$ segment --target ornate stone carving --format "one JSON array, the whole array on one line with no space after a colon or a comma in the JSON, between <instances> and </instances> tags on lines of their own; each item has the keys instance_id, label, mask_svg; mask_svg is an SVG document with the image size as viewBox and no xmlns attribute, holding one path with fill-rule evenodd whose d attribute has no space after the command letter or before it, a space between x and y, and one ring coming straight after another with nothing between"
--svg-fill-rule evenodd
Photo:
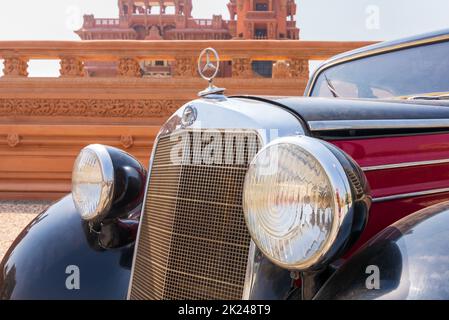
<instances>
[{"instance_id":1,"label":"ornate stone carving","mask_svg":"<svg viewBox=\"0 0 449 320\"><path fill-rule=\"evenodd\" d=\"M291 77L296 78L302 78L307 80L309 77L309 62L308 60L300 59L292 59L288 61L288 62L290 66Z\"/></svg>"},{"instance_id":2,"label":"ornate stone carving","mask_svg":"<svg viewBox=\"0 0 449 320\"><path fill-rule=\"evenodd\" d=\"M82 77L85 75L84 68L84 64L79 58L75 57L62 57L60 61L60 76L63 77Z\"/></svg>"},{"instance_id":3,"label":"ornate stone carving","mask_svg":"<svg viewBox=\"0 0 449 320\"><path fill-rule=\"evenodd\" d=\"M252 71L251 60L248 58L236 58L232 60L232 77L241 78L248 78L252 77Z\"/></svg>"},{"instance_id":4,"label":"ornate stone carving","mask_svg":"<svg viewBox=\"0 0 449 320\"><path fill-rule=\"evenodd\" d=\"M181 106L187 102L186 100L140 100L102 99L0 99L0 116L29 116L36 117L43 116L88 117L115 118L164 118L170 116Z\"/></svg>"},{"instance_id":5,"label":"ornate stone carving","mask_svg":"<svg viewBox=\"0 0 449 320\"><path fill-rule=\"evenodd\" d=\"M276 31L276 27L275 23L269 23L268 38L269 39L275 39L277 38Z\"/></svg>"},{"instance_id":6,"label":"ornate stone carving","mask_svg":"<svg viewBox=\"0 0 449 320\"><path fill-rule=\"evenodd\" d=\"M20 141L20 136L18 134L14 133L10 134L8 134L7 139L7 144L12 148L13 148L19 145Z\"/></svg>"},{"instance_id":7,"label":"ornate stone carving","mask_svg":"<svg viewBox=\"0 0 449 320\"><path fill-rule=\"evenodd\" d=\"M249 22L246 23L247 33L247 37L250 39L254 38L253 37L254 27L253 23Z\"/></svg>"},{"instance_id":8,"label":"ornate stone carving","mask_svg":"<svg viewBox=\"0 0 449 320\"><path fill-rule=\"evenodd\" d=\"M157 26L152 26L149 31L148 35L146 36L145 40L163 40L163 39Z\"/></svg>"},{"instance_id":9,"label":"ornate stone carving","mask_svg":"<svg viewBox=\"0 0 449 320\"><path fill-rule=\"evenodd\" d=\"M142 76L142 72L141 67L138 61L137 60L132 58L127 57L119 60L118 68L118 72L119 76L126 77L140 77Z\"/></svg>"},{"instance_id":10,"label":"ornate stone carving","mask_svg":"<svg viewBox=\"0 0 449 320\"><path fill-rule=\"evenodd\" d=\"M132 136L128 135L122 135L120 139L120 141L122 145L125 149L127 149L131 148L134 144L134 140Z\"/></svg>"},{"instance_id":11,"label":"ornate stone carving","mask_svg":"<svg viewBox=\"0 0 449 320\"><path fill-rule=\"evenodd\" d=\"M26 59L19 57L7 57L4 61L4 70L3 68L4 77L27 77L28 75L28 62Z\"/></svg>"},{"instance_id":12,"label":"ornate stone carving","mask_svg":"<svg viewBox=\"0 0 449 320\"><path fill-rule=\"evenodd\" d=\"M197 62L195 58L193 57L178 57L175 59L176 63L174 73L175 78L176 77L193 77L197 76Z\"/></svg>"},{"instance_id":13,"label":"ornate stone carving","mask_svg":"<svg viewBox=\"0 0 449 320\"><path fill-rule=\"evenodd\" d=\"M272 77L275 79L281 79L290 78L292 77L289 63L283 60L278 60L273 66L273 72Z\"/></svg>"}]
</instances>

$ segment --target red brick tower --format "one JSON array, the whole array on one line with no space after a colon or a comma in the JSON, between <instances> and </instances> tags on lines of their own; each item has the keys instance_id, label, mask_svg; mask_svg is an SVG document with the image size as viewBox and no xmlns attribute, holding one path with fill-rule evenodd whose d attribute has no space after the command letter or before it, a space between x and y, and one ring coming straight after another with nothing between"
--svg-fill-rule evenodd
<instances>
[{"instance_id":1,"label":"red brick tower","mask_svg":"<svg viewBox=\"0 0 449 320\"><path fill-rule=\"evenodd\" d=\"M230 29L231 34L234 38L241 39L291 39L295 40L299 39L299 30L296 25L295 15L296 17L297 6L294 0L230 0L228 7L231 16Z\"/></svg>"}]
</instances>

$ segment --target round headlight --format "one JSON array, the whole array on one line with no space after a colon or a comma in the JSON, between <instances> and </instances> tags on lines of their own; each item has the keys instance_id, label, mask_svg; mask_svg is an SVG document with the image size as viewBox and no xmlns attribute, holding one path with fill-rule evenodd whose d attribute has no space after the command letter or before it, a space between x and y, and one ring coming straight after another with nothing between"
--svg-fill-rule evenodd
<instances>
[{"instance_id":1,"label":"round headlight","mask_svg":"<svg viewBox=\"0 0 449 320\"><path fill-rule=\"evenodd\" d=\"M99 145L90 145L82 150L78 156L75 162L72 175L72 195L75 206L84 220L93 220L101 216L108 211L112 203L114 188L114 172L112 160L105 146Z\"/></svg>"},{"instance_id":2,"label":"round headlight","mask_svg":"<svg viewBox=\"0 0 449 320\"><path fill-rule=\"evenodd\" d=\"M261 150L252 162L246 176L243 200L245 218L251 235L258 248L273 262L287 269L306 270L317 267L327 261L340 249L350 236L353 219L354 204L356 195L341 160L326 143L314 138L302 136L278 139ZM351 160L345 159L347 164Z\"/></svg>"}]
</instances>

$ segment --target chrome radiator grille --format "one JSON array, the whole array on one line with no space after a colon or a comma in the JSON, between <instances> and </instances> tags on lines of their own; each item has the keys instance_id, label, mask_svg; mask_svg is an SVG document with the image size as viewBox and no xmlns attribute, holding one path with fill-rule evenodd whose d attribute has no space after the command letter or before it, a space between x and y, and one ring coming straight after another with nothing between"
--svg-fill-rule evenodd
<instances>
[{"instance_id":1,"label":"chrome radiator grille","mask_svg":"<svg viewBox=\"0 0 449 320\"><path fill-rule=\"evenodd\" d=\"M260 143L256 132L229 132L207 130L203 132L183 131L174 135L160 138L156 147L137 247L129 299L241 299L245 280L250 240L249 234L244 221L242 206L243 183L249 162L259 149ZM184 150L180 153L183 162L173 161L173 150ZM211 149L211 145L217 147L221 140L221 148Z\"/></svg>"}]
</instances>

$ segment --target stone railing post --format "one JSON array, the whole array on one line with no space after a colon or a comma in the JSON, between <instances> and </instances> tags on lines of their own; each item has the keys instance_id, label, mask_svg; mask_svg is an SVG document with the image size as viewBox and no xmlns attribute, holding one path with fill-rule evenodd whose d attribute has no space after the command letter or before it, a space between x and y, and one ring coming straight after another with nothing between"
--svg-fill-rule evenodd
<instances>
[{"instance_id":1,"label":"stone railing post","mask_svg":"<svg viewBox=\"0 0 449 320\"><path fill-rule=\"evenodd\" d=\"M85 76L84 65L83 61L80 59L76 57L61 57L60 62L60 77L83 77Z\"/></svg>"},{"instance_id":2,"label":"stone railing post","mask_svg":"<svg viewBox=\"0 0 449 320\"><path fill-rule=\"evenodd\" d=\"M251 59L246 57L238 57L232 59L232 77L235 78L248 78L252 77L253 73L252 70Z\"/></svg>"},{"instance_id":3,"label":"stone railing post","mask_svg":"<svg viewBox=\"0 0 449 320\"><path fill-rule=\"evenodd\" d=\"M294 78L303 80L307 81L309 78L309 61L304 59L299 59L293 58L289 60L280 60L273 64L273 79L281 79Z\"/></svg>"},{"instance_id":4,"label":"stone railing post","mask_svg":"<svg viewBox=\"0 0 449 320\"><path fill-rule=\"evenodd\" d=\"M197 59L193 57L176 57L175 60L175 64L173 72L173 76L176 77L183 77L187 78L196 77L197 75Z\"/></svg>"},{"instance_id":5,"label":"stone railing post","mask_svg":"<svg viewBox=\"0 0 449 320\"><path fill-rule=\"evenodd\" d=\"M4 75L3 77L27 77L28 75L28 59L26 59L22 57L5 57L4 62L4 67L3 71Z\"/></svg>"},{"instance_id":6,"label":"stone railing post","mask_svg":"<svg viewBox=\"0 0 449 320\"><path fill-rule=\"evenodd\" d=\"M307 81L309 78L309 61L305 59L301 59L293 58L288 61L290 69L291 77L294 78L298 78Z\"/></svg>"},{"instance_id":7,"label":"stone railing post","mask_svg":"<svg viewBox=\"0 0 449 320\"><path fill-rule=\"evenodd\" d=\"M273 64L272 78L275 79L285 79L290 78L292 77L292 73L290 69L290 65L287 61L283 60L280 60Z\"/></svg>"},{"instance_id":8,"label":"stone railing post","mask_svg":"<svg viewBox=\"0 0 449 320\"><path fill-rule=\"evenodd\" d=\"M133 58L128 57L124 57L124 58L119 59L118 68L118 75L121 77L142 77L142 70L138 60Z\"/></svg>"}]
</instances>

